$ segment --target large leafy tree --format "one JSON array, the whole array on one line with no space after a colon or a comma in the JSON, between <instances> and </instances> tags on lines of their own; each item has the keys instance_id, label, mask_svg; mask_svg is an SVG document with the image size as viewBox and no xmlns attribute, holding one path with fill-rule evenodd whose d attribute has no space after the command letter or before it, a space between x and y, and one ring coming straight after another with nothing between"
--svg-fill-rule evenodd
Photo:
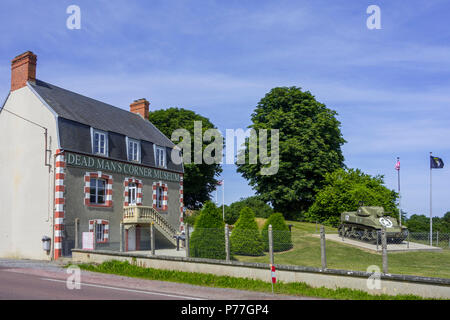
<instances>
[{"instance_id":1,"label":"large leafy tree","mask_svg":"<svg viewBox=\"0 0 450 320\"><path fill-rule=\"evenodd\" d=\"M317 221L326 224L336 226L340 223L340 216L342 212L349 211L356 211L359 206L361 201L368 206L382 206L392 216L398 217L398 209L396 206L398 195L395 191L391 190L384 186L383 175L372 176L364 173L358 169L339 169L334 172L326 175L324 185L317 195L314 203L310 208L306 215L307 220L313 222Z\"/></svg>"},{"instance_id":2,"label":"large leafy tree","mask_svg":"<svg viewBox=\"0 0 450 320\"><path fill-rule=\"evenodd\" d=\"M279 129L279 166L277 174L267 175L261 174L261 169L265 166L258 155L257 164L252 164L249 160L249 140L247 139L245 151L246 157L246 164L237 164L238 170L263 199L271 203L275 211L282 212L285 217L291 219L299 218L314 202L315 196L322 186L326 174L343 167L344 158L341 151L341 145L345 143L340 130L340 123L336 118L337 113L318 101L309 91L304 92L299 87L278 87L273 89L261 99L251 117L252 124L248 127L254 129L258 133L260 129ZM270 135L268 145L272 147L273 142Z\"/></svg>"},{"instance_id":3,"label":"large leafy tree","mask_svg":"<svg viewBox=\"0 0 450 320\"><path fill-rule=\"evenodd\" d=\"M218 182L216 178L222 173L222 168L220 164L207 164L203 162L200 164L194 164L194 154L192 153L191 163L184 165L184 203L187 208L192 209L197 209L201 208L204 202L211 199L210 196L211 192L215 190ZM167 108L169 109L158 110L150 112L149 119L158 129L168 137L171 138L173 132L178 129L185 129L189 131L191 135L191 141L192 145L191 150L194 150L194 121L202 121L202 134L208 129L216 129L209 119L198 114L192 111L181 108ZM203 145L203 151L206 145Z\"/></svg>"}]
</instances>

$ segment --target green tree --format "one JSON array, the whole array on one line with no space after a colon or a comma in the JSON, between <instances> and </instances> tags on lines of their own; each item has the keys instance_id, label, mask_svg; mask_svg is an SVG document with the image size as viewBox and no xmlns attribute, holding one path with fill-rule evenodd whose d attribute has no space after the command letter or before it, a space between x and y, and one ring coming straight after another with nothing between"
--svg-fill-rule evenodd
<instances>
[{"instance_id":1,"label":"green tree","mask_svg":"<svg viewBox=\"0 0 450 320\"><path fill-rule=\"evenodd\" d=\"M251 118L252 123L249 127L257 132L261 129L279 129L279 168L277 173L272 175L261 175L261 169L265 166L258 155L257 164L252 164L248 161L249 157L249 143L247 138L245 149L246 160L245 164L237 164L237 170L257 192L263 200L271 203L275 211L282 212L286 219L295 219L300 218L314 202L315 196L322 186L326 174L344 166L341 146L345 143L340 130L340 123L336 118L337 113L316 100L314 96L308 91L304 92L299 87L278 87L273 89L260 100ZM271 137L268 138L268 146L272 145Z\"/></svg>"},{"instance_id":2,"label":"green tree","mask_svg":"<svg viewBox=\"0 0 450 320\"><path fill-rule=\"evenodd\" d=\"M197 218L194 226L194 230L191 236L189 246L190 244L190 252L192 257L196 257L216 259L226 259L225 246L225 233L224 229L225 225L223 221L220 209L216 207L216 205L210 201L206 201L200 213L200 214Z\"/></svg>"},{"instance_id":3,"label":"green tree","mask_svg":"<svg viewBox=\"0 0 450 320\"><path fill-rule=\"evenodd\" d=\"M265 251L269 251L268 226L272 224L272 230L273 248L274 252L286 251L293 247L292 241L291 234L283 216L281 213L273 213L266 221L262 229L262 238Z\"/></svg>"},{"instance_id":4,"label":"green tree","mask_svg":"<svg viewBox=\"0 0 450 320\"><path fill-rule=\"evenodd\" d=\"M252 209L248 207L244 207L240 212L240 216L236 223L235 227L233 229L230 238L231 247L231 251L233 254L253 256L260 256L264 254L263 247L262 239L257 224L255 220L255 215Z\"/></svg>"},{"instance_id":5,"label":"green tree","mask_svg":"<svg viewBox=\"0 0 450 320\"><path fill-rule=\"evenodd\" d=\"M341 213L345 211L356 211L361 200L366 206L382 206L388 212L392 212L391 216L398 217L398 210L396 206L396 202L398 195L396 192L385 187L382 175L373 176L364 173L358 169L338 169L332 173L326 174L325 179L324 186L318 193L315 201L305 216L306 220L312 222L317 221L321 223L333 226L339 225Z\"/></svg>"},{"instance_id":6,"label":"green tree","mask_svg":"<svg viewBox=\"0 0 450 320\"><path fill-rule=\"evenodd\" d=\"M410 232L429 232L430 225L429 218L424 215L420 215L414 214L412 216L407 219L406 224Z\"/></svg>"},{"instance_id":7,"label":"green tree","mask_svg":"<svg viewBox=\"0 0 450 320\"><path fill-rule=\"evenodd\" d=\"M406 225L410 232L430 232L430 217L423 215L412 214L411 217L406 220ZM438 231L444 233L450 233L450 212L448 212L442 217L433 217L433 232Z\"/></svg>"},{"instance_id":8,"label":"green tree","mask_svg":"<svg viewBox=\"0 0 450 320\"><path fill-rule=\"evenodd\" d=\"M201 208L204 202L211 199L210 194L216 189L218 180L216 179L222 171L221 165L216 163L210 164L203 163L199 164L194 164L194 155L192 154L191 164L184 164L184 203L187 208L192 209L197 209ZM181 108L169 108L164 110L158 110L150 112L149 119L162 133L171 139L172 132L178 129L185 129L189 131L191 135L192 150L194 150L194 121L202 121L202 134L208 129L215 129L216 127L211 123L209 119L198 114L192 111ZM203 150L207 146L203 144Z\"/></svg>"},{"instance_id":9,"label":"green tree","mask_svg":"<svg viewBox=\"0 0 450 320\"><path fill-rule=\"evenodd\" d=\"M442 224L443 232L450 233L450 211L448 212L446 212L444 216L442 218Z\"/></svg>"},{"instance_id":10,"label":"green tree","mask_svg":"<svg viewBox=\"0 0 450 320\"><path fill-rule=\"evenodd\" d=\"M261 200L259 196L250 196L252 197L242 198L238 201L234 202L228 206L225 206L225 222L231 225L235 223L238 219L241 211L244 207L249 207L254 212L256 217L267 218L273 213L273 209L265 202Z\"/></svg>"}]
</instances>

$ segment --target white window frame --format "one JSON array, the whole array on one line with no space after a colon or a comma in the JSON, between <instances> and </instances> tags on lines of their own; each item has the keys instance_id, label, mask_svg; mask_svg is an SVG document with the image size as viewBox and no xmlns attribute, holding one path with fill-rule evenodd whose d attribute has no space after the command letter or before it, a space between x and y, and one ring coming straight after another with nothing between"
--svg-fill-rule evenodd
<instances>
[{"instance_id":1,"label":"white window frame","mask_svg":"<svg viewBox=\"0 0 450 320\"><path fill-rule=\"evenodd\" d=\"M106 242L105 237L106 224L96 224L96 243L101 243Z\"/></svg>"},{"instance_id":2,"label":"white window frame","mask_svg":"<svg viewBox=\"0 0 450 320\"><path fill-rule=\"evenodd\" d=\"M155 166L159 167L166 168L166 149L167 148L155 145L154 146L155 162ZM158 159L157 156L157 151L163 152L159 154L161 155L162 153L162 166L160 163L161 158Z\"/></svg>"},{"instance_id":3,"label":"white window frame","mask_svg":"<svg viewBox=\"0 0 450 320\"><path fill-rule=\"evenodd\" d=\"M137 198L138 184L136 183L130 183L128 186L128 201L129 205L133 205L133 206L137 204Z\"/></svg>"},{"instance_id":4,"label":"white window frame","mask_svg":"<svg viewBox=\"0 0 450 320\"><path fill-rule=\"evenodd\" d=\"M127 137L126 138L126 147L127 157L128 161L131 161L140 163L141 161L141 144L139 140L134 139ZM130 149L130 143L136 144L137 146L137 150L136 159L130 159L130 153L129 147Z\"/></svg>"},{"instance_id":5,"label":"white window frame","mask_svg":"<svg viewBox=\"0 0 450 320\"><path fill-rule=\"evenodd\" d=\"M108 156L109 151L108 148L108 133L104 131L99 130L92 128L91 129L91 134L92 152L93 154L98 155ZM101 149L100 140L101 142L100 136L103 136L104 138L104 151L102 154ZM95 137L98 133L99 137L98 144L98 152L95 152L96 147L95 144Z\"/></svg>"}]
</instances>

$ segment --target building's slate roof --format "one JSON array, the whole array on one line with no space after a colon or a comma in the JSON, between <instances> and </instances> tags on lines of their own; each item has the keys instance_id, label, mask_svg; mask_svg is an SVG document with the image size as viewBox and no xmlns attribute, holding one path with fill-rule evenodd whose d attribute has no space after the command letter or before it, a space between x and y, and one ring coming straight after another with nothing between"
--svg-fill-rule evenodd
<instances>
[{"instance_id":1,"label":"building's slate roof","mask_svg":"<svg viewBox=\"0 0 450 320\"><path fill-rule=\"evenodd\" d=\"M96 129L118 133L135 139L148 141L161 146L172 147L175 145L153 125L150 121L144 120L141 116L111 105L70 91L37 79L35 83L30 83L33 88L58 115L60 117L90 126Z\"/></svg>"},{"instance_id":2,"label":"building's slate roof","mask_svg":"<svg viewBox=\"0 0 450 320\"><path fill-rule=\"evenodd\" d=\"M174 144L149 121L138 115L91 98L69 91L37 79L35 83L29 83L41 98L57 113L60 143L62 149L87 153L92 153L90 127L109 132L108 137L109 157L114 159L127 161L125 138L127 136L141 141L141 164L155 166L153 144L166 147L167 169L183 173L182 165L175 165L169 157Z\"/></svg>"}]
</instances>

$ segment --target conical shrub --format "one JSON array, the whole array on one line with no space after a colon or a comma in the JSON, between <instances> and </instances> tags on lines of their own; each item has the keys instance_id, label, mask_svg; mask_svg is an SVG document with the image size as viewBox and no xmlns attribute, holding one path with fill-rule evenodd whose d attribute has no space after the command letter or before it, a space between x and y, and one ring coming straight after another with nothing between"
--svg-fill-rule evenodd
<instances>
[{"instance_id":1,"label":"conical shrub","mask_svg":"<svg viewBox=\"0 0 450 320\"><path fill-rule=\"evenodd\" d=\"M209 201L205 203L194 225L194 230L191 236L189 245L190 247L190 255L193 257L217 259L226 259L225 246L225 233L224 229L225 225L222 219L221 213L214 203Z\"/></svg>"},{"instance_id":2,"label":"conical shrub","mask_svg":"<svg viewBox=\"0 0 450 320\"><path fill-rule=\"evenodd\" d=\"M273 213L267 220L264 225L262 231L262 238L264 246L264 251L269 251L268 226L272 225L273 244L273 248L274 252L286 251L293 247L291 235L289 228L285 222L283 215L280 213Z\"/></svg>"},{"instance_id":3,"label":"conical shrub","mask_svg":"<svg viewBox=\"0 0 450 320\"><path fill-rule=\"evenodd\" d=\"M263 247L262 238L255 220L255 215L253 211L249 207L245 207L240 211L240 215L231 234L230 238L231 248L231 252L238 255L259 256L264 254Z\"/></svg>"}]
</instances>

